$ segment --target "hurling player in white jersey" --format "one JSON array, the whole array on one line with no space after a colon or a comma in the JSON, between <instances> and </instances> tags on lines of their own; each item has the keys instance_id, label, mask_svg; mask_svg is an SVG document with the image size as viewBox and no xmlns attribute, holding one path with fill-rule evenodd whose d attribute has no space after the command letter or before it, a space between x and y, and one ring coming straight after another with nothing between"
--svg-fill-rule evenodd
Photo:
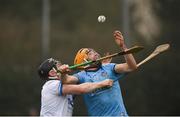
<instances>
[{"instance_id":1,"label":"hurling player in white jersey","mask_svg":"<svg viewBox=\"0 0 180 117\"><path fill-rule=\"evenodd\" d=\"M68 66L66 65L62 65L59 61L55 60L52 58L46 60L39 66L38 71L40 78L46 81L44 85L43 86L41 93L41 107L40 116L72 116L73 108L73 99L72 94L82 94L86 93L91 92L99 88L106 87L111 87L113 83L113 81L111 80L105 80L100 82L94 83L85 83L77 85L75 84L62 84L61 73L60 75L59 71L64 71L68 68L62 66Z\"/></svg>"}]
</instances>

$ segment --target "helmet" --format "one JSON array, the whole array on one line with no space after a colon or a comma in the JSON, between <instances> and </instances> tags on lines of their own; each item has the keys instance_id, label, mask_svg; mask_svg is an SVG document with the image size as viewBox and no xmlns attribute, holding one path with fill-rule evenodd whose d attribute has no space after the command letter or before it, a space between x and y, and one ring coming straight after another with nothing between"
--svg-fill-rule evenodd
<instances>
[{"instance_id":1,"label":"helmet","mask_svg":"<svg viewBox=\"0 0 180 117\"><path fill-rule=\"evenodd\" d=\"M81 48L77 53L75 57L74 62L75 65L78 64L85 62L85 60L89 59L88 58L88 54L90 50L88 49L90 48Z\"/></svg>"},{"instance_id":2,"label":"helmet","mask_svg":"<svg viewBox=\"0 0 180 117\"><path fill-rule=\"evenodd\" d=\"M50 59L47 59L43 62L42 62L38 68L38 74L41 79L45 80L49 80L48 76L49 78L49 71L53 68L57 69L56 66L57 62L58 63L60 62L52 58L48 58Z\"/></svg>"},{"instance_id":3,"label":"helmet","mask_svg":"<svg viewBox=\"0 0 180 117\"><path fill-rule=\"evenodd\" d=\"M88 59L88 54L90 51L94 51L94 49L88 48L81 48L77 53L74 60L74 64L77 65L75 64L80 64L86 62L89 58ZM101 66L101 62L100 61L95 63L94 63L90 65L85 66L81 66L77 68L87 68L96 67L100 67Z\"/></svg>"}]
</instances>

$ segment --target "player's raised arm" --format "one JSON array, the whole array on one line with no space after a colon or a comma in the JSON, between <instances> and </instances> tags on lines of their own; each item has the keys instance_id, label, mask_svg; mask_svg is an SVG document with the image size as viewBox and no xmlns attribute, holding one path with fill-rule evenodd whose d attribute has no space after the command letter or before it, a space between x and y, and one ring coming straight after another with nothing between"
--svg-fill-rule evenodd
<instances>
[{"instance_id":1,"label":"player's raised arm","mask_svg":"<svg viewBox=\"0 0 180 117\"><path fill-rule=\"evenodd\" d=\"M124 55L126 62L127 63L117 64L115 67L115 71L118 73L125 72L129 72L135 70L137 67L136 62L132 54L126 54L128 55ZM119 31L115 31L114 33L114 37L115 41L120 48L125 51L126 49L127 51L127 47L126 47L122 33Z\"/></svg>"}]
</instances>

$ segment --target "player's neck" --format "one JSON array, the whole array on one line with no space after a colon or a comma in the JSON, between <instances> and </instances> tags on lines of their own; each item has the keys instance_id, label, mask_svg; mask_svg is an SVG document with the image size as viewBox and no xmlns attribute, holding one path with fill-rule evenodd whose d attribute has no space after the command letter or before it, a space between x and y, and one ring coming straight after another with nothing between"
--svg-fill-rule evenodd
<instances>
[{"instance_id":1,"label":"player's neck","mask_svg":"<svg viewBox=\"0 0 180 117\"><path fill-rule=\"evenodd\" d=\"M99 67L95 66L97 67L91 67L87 69L85 70L89 72L94 72L99 70L100 66Z\"/></svg>"}]
</instances>

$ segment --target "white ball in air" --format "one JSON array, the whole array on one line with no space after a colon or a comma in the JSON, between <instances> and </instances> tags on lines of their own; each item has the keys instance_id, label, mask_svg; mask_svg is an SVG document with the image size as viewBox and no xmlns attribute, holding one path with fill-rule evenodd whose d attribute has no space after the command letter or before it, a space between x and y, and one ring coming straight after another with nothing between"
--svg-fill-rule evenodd
<instances>
[{"instance_id":1,"label":"white ball in air","mask_svg":"<svg viewBox=\"0 0 180 117\"><path fill-rule=\"evenodd\" d=\"M98 15L98 22L102 22L101 23L105 22L106 18L104 15L100 15L99 17Z\"/></svg>"}]
</instances>

